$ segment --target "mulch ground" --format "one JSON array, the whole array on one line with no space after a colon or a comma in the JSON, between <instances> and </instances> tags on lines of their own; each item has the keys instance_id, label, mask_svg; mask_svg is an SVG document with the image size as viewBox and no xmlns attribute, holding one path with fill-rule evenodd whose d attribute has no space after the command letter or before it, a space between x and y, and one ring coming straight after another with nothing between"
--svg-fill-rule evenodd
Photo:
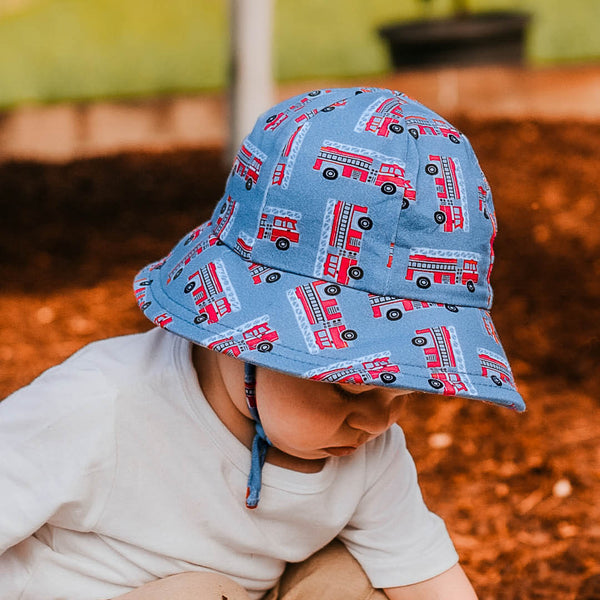
<instances>
[{"instance_id":1,"label":"mulch ground","mask_svg":"<svg viewBox=\"0 0 600 600\"><path fill-rule=\"evenodd\" d=\"M458 119L453 121L469 135L493 189L500 228L493 281L496 293L493 314L529 410L521 415L478 402L425 396L412 403L403 425L420 472L424 494L431 508L446 519L464 564L482 599L569 599L588 600L600 598L600 432L598 387L600 347L600 175L598 164L600 124L499 121ZM130 283L138 268L168 252L177 239L205 219L222 190L225 173L219 150L200 150L162 154L133 154L61 164L5 163L0 168L0 398L94 339L145 330L150 327L133 302Z\"/></svg>"}]
</instances>

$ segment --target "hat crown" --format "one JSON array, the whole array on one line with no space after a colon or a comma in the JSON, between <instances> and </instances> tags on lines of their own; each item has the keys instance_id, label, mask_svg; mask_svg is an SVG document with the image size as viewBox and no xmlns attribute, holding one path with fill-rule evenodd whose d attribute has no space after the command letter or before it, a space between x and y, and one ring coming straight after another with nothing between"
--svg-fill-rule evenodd
<instances>
[{"instance_id":1,"label":"hat crown","mask_svg":"<svg viewBox=\"0 0 600 600\"><path fill-rule=\"evenodd\" d=\"M378 88L317 90L286 100L263 114L237 152L223 197L216 207L211 220L213 231L220 240L248 261L380 295L485 308L491 307L492 293L489 279L493 262L493 242L497 228L490 189L467 138L439 115L403 94Z\"/></svg>"}]
</instances>

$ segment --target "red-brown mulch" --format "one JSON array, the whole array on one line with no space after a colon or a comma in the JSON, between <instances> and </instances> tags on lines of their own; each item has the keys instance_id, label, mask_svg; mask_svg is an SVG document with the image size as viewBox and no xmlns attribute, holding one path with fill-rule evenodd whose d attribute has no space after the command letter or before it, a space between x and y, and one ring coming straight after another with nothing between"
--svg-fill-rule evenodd
<instances>
[{"instance_id":1,"label":"red-brown mulch","mask_svg":"<svg viewBox=\"0 0 600 600\"><path fill-rule=\"evenodd\" d=\"M600 345L600 172L598 168L600 124L485 121L457 118L454 122L469 135L493 189L500 227L493 280L496 293L493 315L529 409L522 415L474 401L427 396L411 403L403 425L419 468L423 490L430 507L446 519L467 570L482 599L600 599L600 429L598 388ZM94 339L144 330L150 327L132 299L131 280L138 268L166 253L177 239L206 218L222 190L225 172L218 149L154 154L139 154L84 160L60 166L29 163L0 164L0 398Z\"/></svg>"}]
</instances>

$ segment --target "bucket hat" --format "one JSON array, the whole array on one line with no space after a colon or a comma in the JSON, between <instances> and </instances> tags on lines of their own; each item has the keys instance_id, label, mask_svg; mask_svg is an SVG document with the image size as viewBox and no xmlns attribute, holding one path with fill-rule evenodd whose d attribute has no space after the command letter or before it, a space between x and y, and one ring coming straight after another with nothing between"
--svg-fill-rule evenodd
<instances>
[{"instance_id":1,"label":"bucket hat","mask_svg":"<svg viewBox=\"0 0 600 600\"><path fill-rule=\"evenodd\" d=\"M400 92L376 88L318 89L283 101L261 115L237 153L222 196L209 219L181 239L168 256L143 268L135 278L134 288L139 306L152 322L202 346L252 363L300 377L328 382L360 383L474 398L521 410L525 408L489 312L492 304L490 277L494 259L493 246L497 226L491 192L468 139L439 115Z\"/></svg>"}]
</instances>

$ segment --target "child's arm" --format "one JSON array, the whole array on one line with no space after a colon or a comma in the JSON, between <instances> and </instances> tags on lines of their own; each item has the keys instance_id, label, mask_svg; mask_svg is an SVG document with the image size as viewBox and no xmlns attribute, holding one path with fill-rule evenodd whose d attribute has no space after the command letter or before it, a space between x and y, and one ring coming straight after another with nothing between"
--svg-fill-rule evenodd
<instances>
[{"instance_id":1,"label":"child's arm","mask_svg":"<svg viewBox=\"0 0 600 600\"><path fill-rule=\"evenodd\" d=\"M410 585L385 589L384 592L390 600L477 600L477 596L471 584L460 565L456 563L453 567L439 575L425 581Z\"/></svg>"}]
</instances>

